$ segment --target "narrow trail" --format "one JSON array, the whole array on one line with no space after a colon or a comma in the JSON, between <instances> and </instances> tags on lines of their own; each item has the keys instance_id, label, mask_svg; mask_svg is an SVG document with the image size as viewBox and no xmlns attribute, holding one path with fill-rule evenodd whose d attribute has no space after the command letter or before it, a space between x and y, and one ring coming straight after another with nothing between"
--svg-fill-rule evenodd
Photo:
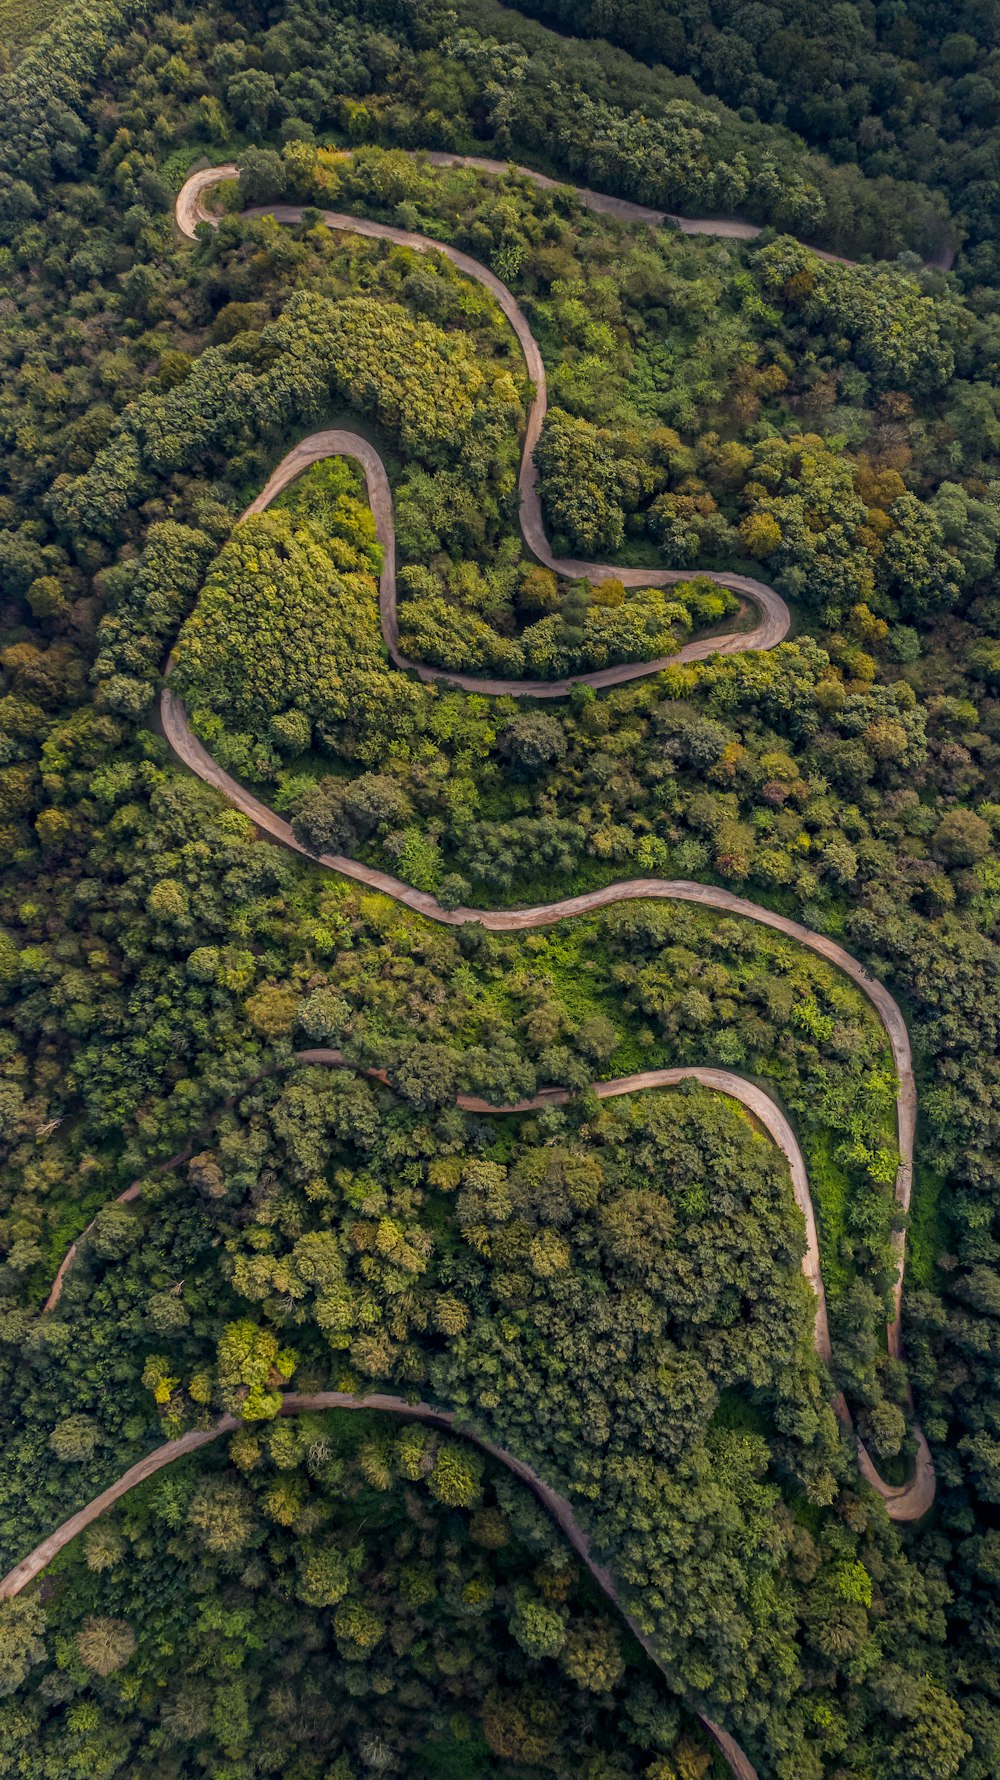
<instances>
[{"instance_id":1,"label":"narrow trail","mask_svg":"<svg viewBox=\"0 0 1000 1780\"><path fill-rule=\"evenodd\" d=\"M752 920L787 935L836 966L860 988L878 1014L887 1033L898 1079L897 1120L900 1162L894 1195L903 1213L910 1207L917 1098L908 1033L901 1011L889 991L835 941L722 888L679 880L632 879L558 902L517 910L444 909L432 896L344 856L309 854L285 822L221 769L190 730L181 703L165 684L161 704L164 733L180 760L248 815L261 832L325 868L361 882L436 922L455 927L470 922L499 933L537 929L628 899L682 900ZM752 601L762 616L755 630L695 641L667 659L619 666L554 682L506 681L455 674L408 661L399 648L392 501L384 464L372 446L354 433L333 430L304 439L282 461L243 518L260 512L311 463L332 455L352 455L362 465L385 563L380 583L380 616L386 645L397 668L486 695L544 698L562 697L577 683L606 687L658 672L667 665L776 646L789 631L789 610L775 590L747 576L715 574L711 578ZM553 557L546 538L533 458L547 406L544 364L526 319L508 288L488 269L453 247L375 222L323 210L327 226L441 254L492 293L517 335L533 386L519 477L520 516L525 542L540 561L562 576L598 581L613 576L632 586L669 585L692 577L688 571L631 569ZM652 1071L592 1086L600 1099L696 1080L741 1102L778 1144L789 1162L792 1186L807 1229L803 1269L816 1297L815 1346L826 1364L832 1357L815 1219L802 1152L783 1112L761 1088L729 1072L696 1066ZM661 1666L647 1638L620 1604L613 1577L594 1557L568 1503L518 1458L463 1428L452 1412L379 1394L362 1397L327 1391L314 1396L286 1393L281 1414L330 1409L377 1410L420 1420L467 1437L517 1475L543 1504L657 1666ZM209 1429L193 1431L154 1450L46 1538L0 1581L0 1599L16 1596L83 1529L137 1484L170 1462L235 1429L237 1420L225 1415ZM920 1429L914 1429L918 1450L914 1475L903 1487L885 1485L859 1440L858 1466L895 1521L912 1521L927 1512L935 1495L932 1457ZM578 201L601 214L654 225L669 219L686 233L752 238L761 230L734 219L683 219L577 187ZM239 169L231 165L196 172L186 182L175 205L178 227L193 240L198 222L218 222L204 208L204 192ZM735 1740L711 1720L699 1715L737 1780L758 1780L756 1770ZM494 1114L525 1111L570 1099L568 1091L555 1089L504 1109L467 1095L457 1097L460 1108ZM905 1234L893 1240L898 1266L887 1338L890 1353L898 1357ZM472 166L488 172L506 172L506 166L480 158L428 154L431 164ZM64 1257L44 1309L54 1308L86 1230ZM344 1066L340 1052L321 1049L296 1053L298 1063ZM250 212L293 224L301 219L303 207L276 206ZM544 188L558 183L523 167L516 170ZM833 1406L846 1427L852 1426L848 1407L840 1394ZM118 1199L134 1200L142 1189L134 1182ZM159 1167L165 1173L189 1152L184 1151ZM385 1071L366 1072L385 1082Z\"/></svg>"}]
</instances>

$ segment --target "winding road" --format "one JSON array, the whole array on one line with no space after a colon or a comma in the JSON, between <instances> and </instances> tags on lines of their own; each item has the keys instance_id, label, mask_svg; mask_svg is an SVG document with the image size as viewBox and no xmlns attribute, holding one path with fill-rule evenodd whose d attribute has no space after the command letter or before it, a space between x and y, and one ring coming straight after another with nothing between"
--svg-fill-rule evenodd
<instances>
[{"instance_id":1,"label":"winding road","mask_svg":"<svg viewBox=\"0 0 1000 1780\"><path fill-rule=\"evenodd\" d=\"M829 1365L832 1354L815 1218L804 1159L790 1124L777 1104L756 1084L728 1071L702 1066L683 1066L653 1070L591 1084L597 1099L608 1099L676 1086L689 1079L736 1100L747 1109L782 1150L788 1160L794 1197L804 1217L807 1240L801 1268L816 1297L814 1340L819 1356ZM386 1394L359 1396L331 1391L308 1397L288 1392L284 1397L281 1413L287 1415L310 1409L377 1410L417 1419L468 1438L510 1470L532 1490L654 1662L660 1665L653 1645L621 1603L610 1570L596 1560L567 1500L551 1488L531 1467L506 1450L463 1428L454 1413ZM153 1450L50 1534L0 1580L0 1599L13 1598L42 1572L60 1551L119 1499L163 1467L238 1427L237 1418L226 1414L206 1430L194 1430ZM498 1107L475 1095L459 1094L455 1103L464 1111L495 1114L523 1113L570 1101L570 1091L555 1087L520 1102ZM700 1715L703 1726L721 1750L737 1780L757 1780L756 1771L736 1741L712 1720ZM934 1494L934 1471L920 1466L908 1490L907 1518L926 1511ZM93 1225L93 1219L66 1252L42 1311L48 1315L60 1301L65 1279ZM339 1050L321 1047L296 1052L292 1062L305 1066L352 1067ZM190 1154L191 1144L157 1168L158 1175L169 1172ZM130 1203L140 1196L142 1183L137 1180L116 1197L118 1203ZM850 1428L849 1412L842 1394L834 1401L837 1412ZM368 1068L359 1072L388 1085L387 1071Z\"/></svg>"},{"instance_id":2,"label":"winding road","mask_svg":"<svg viewBox=\"0 0 1000 1780\"><path fill-rule=\"evenodd\" d=\"M307 436L286 455L241 518L259 514L311 464L336 454L354 457L363 468L383 558L379 600L383 639L395 665L427 682L442 682L477 694L548 699L564 697L578 683L602 689L653 674L668 666L705 659L714 654L770 649L786 637L790 623L789 607L773 588L754 578L733 572L702 575L750 600L761 612L761 621L754 630L698 639L669 657L615 666L554 681L497 679L446 671L404 657L399 642L392 496L383 462L373 445L354 433L332 430ZM534 393L529 407L519 474L519 520L526 545L542 564L565 578L616 579L628 587L668 586L692 580L692 571L630 569L576 559L558 559L551 553L545 531L534 457L548 407L546 377L542 355L527 320L510 290L491 270L460 250L414 232L324 209L319 213L328 227L443 256L491 293L518 338ZM239 170L232 164L192 174L181 190L175 207L180 231L193 240L198 222L218 222L204 207L204 193L222 179L235 177ZM273 216L280 222L297 223L303 215L303 206L253 207L244 214ZM642 212L639 221L661 220L660 213ZM498 163L475 162L491 171Z\"/></svg>"},{"instance_id":3,"label":"winding road","mask_svg":"<svg viewBox=\"0 0 1000 1780\"><path fill-rule=\"evenodd\" d=\"M910 1207L917 1096L908 1033L901 1011L888 990L834 940L719 887L663 878L630 880L554 903L513 910L444 909L431 895L341 855L313 855L296 840L290 826L220 768L193 734L179 700L165 684L160 702L164 733L180 760L248 815L260 831L318 864L391 897L429 919L452 927L472 922L497 933L536 929L625 900L665 899L691 902L758 922L790 937L836 966L860 988L880 1017L889 1040L897 1076L898 1170L894 1195L903 1213ZM667 659L618 666L556 682L508 681L455 674L407 660L399 648L392 499L384 466L373 446L356 434L332 429L306 438L288 453L243 517L262 512L309 464L332 455L351 455L362 465L384 559L379 598L383 635L393 663L427 681L441 681L487 695L541 698L563 697L576 683L607 687L660 671L671 664L772 647L787 635L790 612L775 590L747 576L716 574L710 577L753 602L761 616L754 630L697 640ZM490 291L518 336L533 387L519 476L520 518L525 541L538 560L564 577L617 578L631 586L667 585L692 578L689 571L644 571L553 557L546 539L533 455L548 404L541 352L513 295L492 272L452 246L368 220L323 210L328 226L443 255ZM824 1363L832 1359L816 1225L803 1156L784 1113L759 1086L727 1071L702 1066L657 1070L592 1085L600 1099L671 1086L691 1078L740 1102L778 1144L788 1160L795 1197L806 1223L806 1249L802 1265L816 1297L815 1346ZM612 1576L593 1556L568 1503L518 1458L461 1427L451 1412L392 1396L286 1393L282 1414L325 1409L368 1409L398 1414L462 1433L520 1477L549 1511L609 1599L622 1611ZM208 1429L193 1431L154 1450L38 1545L0 1581L0 1599L15 1596L82 1530L125 1493L161 1467L236 1428L236 1419L226 1415ZM936 1491L933 1464L924 1436L915 1428L918 1449L914 1475L903 1487L885 1485L859 1440L858 1466L895 1521L916 1520L930 1509ZM761 230L736 220L682 219L577 187L576 199L596 212L651 225L671 220L686 233L754 237ZM193 240L198 222L218 222L204 207L206 190L239 171L231 165L202 170L187 179L175 205L178 227ZM708 1718L701 1718L738 1780L757 1780L756 1771L735 1740ZM458 1105L468 1111L519 1112L570 1099L567 1091L555 1088L510 1107L495 1107L473 1096L458 1096ZM898 1265L888 1351L898 1357L905 1234L894 1238ZM506 173L505 165L475 157L428 154L429 162ZM295 1054L300 1064L345 1065L339 1051L318 1049ZM59 1269L44 1309L54 1308L78 1248L74 1242ZM275 206L250 212L293 224L301 219L303 207ZM626 1622L656 1662L655 1650L626 1612ZM516 170L543 187L559 183L523 167ZM851 1416L842 1395L833 1406L848 1428ZM140 1194L135 1182L118 1197L125 1202ZM184 1152L161 1166L165 1172L183 1159ZM385 1082L385 1071L365 1072Z\"/></svg>"}]
</instances>

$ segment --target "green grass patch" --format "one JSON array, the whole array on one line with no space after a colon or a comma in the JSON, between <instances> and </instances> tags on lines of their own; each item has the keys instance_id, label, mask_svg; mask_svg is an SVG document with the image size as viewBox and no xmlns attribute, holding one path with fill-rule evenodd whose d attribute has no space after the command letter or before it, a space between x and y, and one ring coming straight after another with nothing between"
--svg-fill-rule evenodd
<instances>
[{"instance_id":1,"label":"green grass patch","mask_svg":"<svg viewBox=\"0 0 1000 1780\"><path fill-rule=\"evenodd\" d=\"M101 1208L129 1183L121 1174L121 1155L118 1147L108 1146L95 1152L99 1164L89 1172L85 1189L79 1196L59 1203L57 1217L46 1226L42 1243L42 1256L32 1267L28 1280L28 1295L32 1302L45 1300L54 1277L71 1244L78 1240L86 1227ZM75 1164L68 1161L66 1179L78 1180Z\"/></svg>"},{"instance_id":2,"label":"green grass patch","mask_svg":"<svg viewBox=\"0 0 1000 1780\"><path fill-rule=\"evenodd\" d=\"M876 1459L878 1471L886 1484L895 1487L901 1487L913 1477L916 1452L915 1443L907 1438L900 1453L888 1457L880 1456Z\"/></svg>"},{"instance_id":3,"label":"green grass patch","mask_svg":"<svg viewBox=\"0 0 1000 1780\"><path fill-rule=\"evenodd\" d=\"M719 1399L711 1421L712 1427L727 1431L757 1434L766 1439L771 1440L774 1434L773 1421L765 1405L735 1387L728 1387L720 1392Z\"/></svg>"},{"instance_id":4,"label":"green grass patch","mask_svg":"<svg viewBox=\"0 0 1000 1780\"><path fill-rule=\"evenodd\" d=\"M415 1755L413 1772L421 1780L480 1780L498 1772L493 1762L487 1745L477 1733L470 1733L467 1737L459 1738L451 1736L445 1740L435 1740L426 1744L423 1750Z\"/></svg>"},{"instance_id":5,"label":"green grass patch","mask_svg":"<svg viewBox=\"0 0 1000 1780\"><path fill-rule=\"evenodd\" d=\"M848 1195L851 1189L846 1172L834 1156L838 1139L828 1129L806 1133L798 1133L805 1160L818 1229L823 1280L829 1299L834 1302L843 1295L850 1283L853 1271L844 1259L843 1246L846 1237Z\"/></svg>"},{"instance_id":6,"label":"green grass patch","mask_svg":"<svg viewBox=\"0 0 1000 1780\"><path fill-rule=\"evenodd\" d=\"M801 1525L817 1540L820 1536L824 1525L825 1510L808 1499L805 1494L796 1492L786 1495L786 1502L797 1524Z\"/></svg>"},{"instance_id":7,"label":"green grass patch","mask_svg":"<svg viewBox=\"0 0 1000 1780\"><path fill-rule=\"evenodd\" d=\"M922 1163L915 1166L907 1240L907 1284L928 1290L939 1291L938 1258L947 1247L947 1227L941 1202L944 1182L941 1174Z\"/></svg>"},{"instance_id":8,"label":"green grass patch","mask_svg":"<svg viewBox=\"0 0 1000 1780\"><path fill-rule=\"evenodd\" d=\"M246 145L246 138L234 137L223 143L210 143L203 140L186 140L176 145L165 158L160 169L171 190L178 192L191 171L200 163L211 165L222 165L239 161ZM0 0L1 8L11 0Z\"/></svg>"},{"instance_id":9,"label":"green grass patch","mask_svg":"<svg viewBox=\"0 0 1000 1780\"><path fill-rule=\"evenodd\" d=\"M473 1022L477 1026L485 1010L495 1010L498 1021L518 1023L526 978L545 985L571 1025L577 1025L602 1014L618 1032L618 1043L609 1057L594 1068L594 1076L607 1080L654 1068L691 1064L729 1068L757 1083L785 1110L802 1147L817 1219L824 1281L831 1307L844 1297L856 1274L849 1255L852 1205L857 1195L884 1191L842 1153L854 1128L869 1149L895 1154L894 1104L882 1070L870 1098L860 1075L852 1088L851 1106L830 1122L819 1103L811 1113L801 1082L795 1089L776 1053L772 1069L760 1058L734 1058L729 1049L733 1034L712 1028L697 1034L681 1029L675 1041L637 1008L628 1008L615 969L616 961L602 934L599 917L561 923L520 937L505 959L505 968L481 987ZM754 955L741 963L750 985L773 958L775 966L798 950L792 943L756 930ZM810 957L808 969L819 990L827 980L852 1005L851 1016L868 1027L876 1025L875 1017L858 992L847 988L838 972ZM715 917L702 911L685 910L685 920L703 931L709 946ZM733 992L739 994L741 971L738 965L733 974Z\"/></svg>"}]
</instances>

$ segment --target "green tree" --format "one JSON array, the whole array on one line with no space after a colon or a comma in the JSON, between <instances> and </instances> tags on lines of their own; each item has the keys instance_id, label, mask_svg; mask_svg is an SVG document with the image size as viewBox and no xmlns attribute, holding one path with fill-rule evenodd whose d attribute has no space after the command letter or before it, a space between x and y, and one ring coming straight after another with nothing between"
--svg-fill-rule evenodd
<instances>
[{"instance_id":1,"label":"green tree","mask_svg":"<svg viewBox=\"0 0 1000 1780\"><path fill-rule=\"evenodd\" d=\"M24 1594L0 1603L0 1695L12 1694L22 1685L32 1666L43 1660L45 1653L44 1633L46 1621L42 1605L34 1595Z\"/></svg>"},{"instance_id":2,"label":"green tree","mask_svg":"<svg viewBox=\"0 0 1000 1780\"><path fill-rule=\"evenodd\" d=\"M296 1362L293 1350L279 1348L276 1334L246 1318L226 1326L219 1340L218 1353L218 1377L220 1394L225 1407L246 1421L271 1420L280 1411L282 1386L292 1377Z\"/></svg>"},{"instance_id":3,"label":"green tree","mask_svg":"<svg viewBox=\"0 0 1000 1780\"><path fill-rule=\"evenodd\" d=\"M137 1645L135 1633L126 1620L102 1616L88 1616L83 1622L76 1639L78 1653L85 1667L101 1677L106 1677L120 1670L135 1652Z\"/></svg>"}]
</instances>

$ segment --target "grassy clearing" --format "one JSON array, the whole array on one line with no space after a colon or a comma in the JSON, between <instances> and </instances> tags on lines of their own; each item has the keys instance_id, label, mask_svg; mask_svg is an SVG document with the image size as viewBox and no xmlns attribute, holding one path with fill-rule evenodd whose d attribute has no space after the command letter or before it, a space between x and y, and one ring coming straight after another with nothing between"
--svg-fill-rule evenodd
<instances>
[{"instance_id":1,"label":"grassy clearing","mask_svg":"<svg viewBox=\"0 0 1000 1780\"><path fill-rule=\"evenodd\" d=\"M179 191L191 170L200 163L211 165L223 165L239 161L248 139L241 136L234 136L223 143L216 143L190 139L177 144L164 159L161 166L162 174L173 191ZM9 0L0 0L1 9Z\"/></svg>"},{"instance_id":2,"label":"grassy clearing","mask_svg":"<svg viewBox=\"0 0 1000 1780\"><path fill-rule=\"evenodd\" d=\"M834 1156L838 1141L830 1130L818 1130L801 1137L818 1228L824 1284L829 1298L834 1303L843 1295L851 1281L853 1269L845 1259L844 1248L847 1232L847 1206L851 1185L846 1172Z\"/></svg>"},{"instance_id":3,"label":"grassy clearing","mask_svg":"<svg viewBox=\"0 0 1000 1780\"><path fill-rule=\"evenodd\" d=\"M733 1387L728 1387L720 1392L718 1402L712 1418L712 1426L723 1430L755 1433L766 1439L773 1439L775 1430L772 1416L765 1405L750 1397L744 1390Z\"/></svg>"}]
</instances>

